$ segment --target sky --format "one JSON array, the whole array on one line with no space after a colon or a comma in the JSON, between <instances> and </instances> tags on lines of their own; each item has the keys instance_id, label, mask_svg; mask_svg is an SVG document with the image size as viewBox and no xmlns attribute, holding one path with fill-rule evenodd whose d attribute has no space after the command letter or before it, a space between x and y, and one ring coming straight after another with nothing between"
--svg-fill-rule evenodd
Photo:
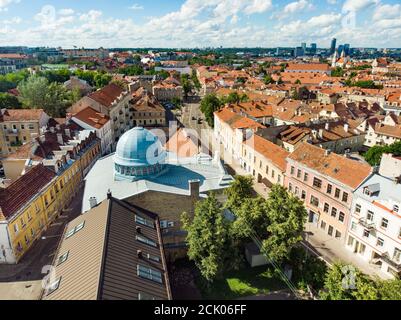
<instances>
[{"instance_id":1,"label":"sky","mask_svg":"<svg viewBox=\"0 0 401 320\"><path fill-rule=\"evenodd\" d=\"M74 46L90 48L141 47L199 48L206 47L273 47L300 46L301 42L317 43L318 47L329 47L332 38L337 37L337 43L350 43L352 47L367 47L390 48L401 47L401 2L397 0L145 0L0 0L0 46L12 45L61 47L70 48Z\"/></svg>"}]
</instances>

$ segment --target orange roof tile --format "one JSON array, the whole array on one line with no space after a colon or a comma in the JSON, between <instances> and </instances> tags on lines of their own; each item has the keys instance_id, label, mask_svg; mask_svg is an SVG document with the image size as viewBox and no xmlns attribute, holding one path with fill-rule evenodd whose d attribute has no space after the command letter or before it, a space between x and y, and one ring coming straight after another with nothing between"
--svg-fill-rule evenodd
<instances>
[{"instance_id":1,"label":"orange roof tile","mask_svg":"<svg viewBox=\"0 0 401 320\"><path fill-rule=\"evenodd\" d=\"M355 189L370 175L372 169L369 165L353 160L347 158L343 156L332 153L326 155L325 150L307 143L302 143L288 158L300 163L307 167L316 171L323 175L336 180L345 185Z\"/></svg>"}]
</instances>

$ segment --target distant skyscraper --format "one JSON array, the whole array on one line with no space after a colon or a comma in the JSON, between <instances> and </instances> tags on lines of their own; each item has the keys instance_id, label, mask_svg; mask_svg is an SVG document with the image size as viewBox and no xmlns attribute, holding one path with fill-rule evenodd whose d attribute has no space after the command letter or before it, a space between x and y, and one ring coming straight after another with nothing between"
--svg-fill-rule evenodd
<instances>
[{"instance_id":1,"label":"distant skyscraper","mask_svg":"<svg viewBox=\"0 0 401 320\"><path fill-rule=\"evenodd\" d=\"M331 42L330 53L331 54L333 54L335 52L336 48L336 38L333 38Z\"/></svg>"},{"instance_id":2,"label":"distant skyscraper","mask_svg":"<svg viewBox=\"0 0 401 320\"><path fill-rule=\"evenodd\" d=\"M296 47L294 50L294 57L302 56L304 55L304 51L302 47Z\"/></svg>"},{"instance_id":3,"label":"distant skyscraper","mask_svg":"<svg viewBox=\"0 0 401 320\"><path fill-rule=\"evenodd\" d=\"M316 54L317 50L317 44L316 43L312 43L311 46L311 54L314 55Z\"/></svg>"},{"instance_id":4,"label":"distant skyscraper","mask_svg":"<svg viewBox=\"0 0 401 320\"><path fill-rule=\"evenodd\" d=\"M350 54L350 44L344 44L344 51L346 56L349 56Z\"/></svg>"},{"instance_id":5,"label":"distant skyscraper","mask_svg":"<svg viewBox=\"0 0 401 320\"><path fill-rule=\"evenodd\" d=\"M338 48L337 52L338 50L338 54L340 57L344 49L344 45L340 45L339 44Z\"/></svg>"}]
</instances>

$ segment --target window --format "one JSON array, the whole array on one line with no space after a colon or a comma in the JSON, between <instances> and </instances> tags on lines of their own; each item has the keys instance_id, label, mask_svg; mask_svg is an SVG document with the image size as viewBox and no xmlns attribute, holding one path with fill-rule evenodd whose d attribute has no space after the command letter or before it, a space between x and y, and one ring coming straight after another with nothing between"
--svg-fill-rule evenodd
<instances>
[{"instance_id":1,"label":"window","mask_svg":"<svg viewBox=\"0 0 401 320\"><path fill-rule=\"evenodd\" d=\"M162 229L170 228L174 227L174 222L165 220L161 221L160 220L160 225Z\"/></svg>"},{"instance_id":2,"label":"window","mask_svg":"<svg viewBox=\"0 0 401 320\"><path fill-rule=\"evenodd\" d=\"M370 231L366 229L364 229L364 231L363 236L367 238L369 237L370 233Z\"/></svg>"},{"instance_id":3,"label":"window","mask_svg":"<svg viewBox=\"0 0 401 320\"><path fill-rule=\"evenodd\" d=\"M340 212L339 215L339 220L340 222L344 222L345 218L345 214L342 212Z\"/></svg>"},{"instance_id":4,"label":"window","mask_svg":"<svg viewBox=\"0 0 401 320\"><path fill-rule=\"evenodd\" d=\"M291 167L291 175L294 175L295 171L295 169L292 165Z\"/></svg>"},{"instance_id":5,"label":"window","mask_svg":"<svg viewBox=\"0 0 401 320\"><path fill-rule=\"evenodd\" d=\"M160 283L160 284L164 282L162 280L162 276L161 272L148 267L146 267L142 265L138 265L137 270L137 275L142 278L144 278Z\"/></svg>"},{"instance_id":6,"label":"window","mask_svg":"<svg viewBox=\"0 0 401 320\"><path fill-rule=\"evenodd\" d=\"M18 234L19 231L17 223L16 222L13 226L14 232L16 234Z\"/></svg>"},{"instance_id":7,"label":"window","mask_svg":"<svg viewBox=\"0 0 401 320\"><path fill-rule=\"evenodd\" d=\"M301 199L304 200L306 199L306 192L303 190L302 189Z\"/></svg>"},{"instance_id":8,"label":"window","mask_svg":"<svg viewBox=\"0 0 401 320\"><path fill-rule=\"evenodd\" d=\"M321 223L321 229L325 230L326 226L326 222L322 220Z\"/></svg>"},{"instance_id":9,"label":"window","mask_svg":"<svg viewBox=\"0 0 401 320\"><path fill-rule=\"evenodd\" d=\"M359 214L361 211L361 205L357 204L356 203L355 209L355 213Z\"/></svg>"},{"instance_id":10,"label":"window","mask_svg":"<svg viewBox=\"0 0 401 320\"><path fill-rule=\"evenodd\" d=\"M384 218L382 218L381 223L381 227L385 229L388 227L388 220Z\"/></svg>"},{"instance_id":11,"label":"window","mask_svg":"<svg viewBox=\"0 0 401 320\"><path fill-rule=\"evenodd\" d=\"M357 227L357 223L353 221L351 224L351 229L352 231L356 231Z\"/></svg>"},{"instance_id":12,"label":"window","mask_svg":"<svg viewBox=\"0 0 401 320\"><path fill-rule=\"evenodd\" d=\"M329 205L330 204L326 203L324 205L324 212L328 213L329 211Z\"/></svg>"},{"instance_id":13,"label":"window","mask_svg":"<svg viewBox=\"0 0 401 320\"><path fill-rule=\"evenodd\" d=\"M140 216L136 215L135 216L135 222L139 223L139 224L153 228L154 228L154 224L153 221L151 221Z\"/></svg>"},{"instance_id":14,"label":"window","mask_svg":"<svg viewBox=\"0 0 401 320\"><path fill-rule=\"evenodd\" d=\"M377 241L376 245L382 247L383 247L384 243L384 239L380 238L378 238Z\"/></svg>"},{"instance_id":15,"label":"window","mask_svg":"<svg viewBox=\"0 0 401 320\"><path fill-rule=\"evenodd\" d=\"M398 205L394 205L393 207L393 211L398 213L399 211L399 206Z\"/></svg>"},{"instance_id":16,"label":"window","mask_svg":"<svg viewBox=\"0 0 401 320\"><path fill-rule=\"evenodd\" d=\"M288 188L291 193L292 191L292 185L293 184L289 183L289 187Z\"/></svg>"},{"instance_id":17,"label":"window","mask_svg":"<svg viewBox=\"0 0 401 320\"><path fill-rule=\"evenodd\" d=\"M154 255L148 254L147 255L148 260L150 260L156 262L160 262L160 257Z\"/></svg>"},{"instance_id":18,"label":"window","mask_svg":"<svg viewBox=\"0 0 401 320\"><path fill-rule=\"evenodd\" d=\"M137 235L136 238L137 241L141 242L150 246L157 247L157 246L156 242L152 240L147 238L140 235Z\"/></svg>"},{"instance_id":19,"label":"window","mask_svg":"<svg viewBox=\"0 0 401 320\"><path fill-rule=\"evenodd\" d=\"M138 295L138 300L156 300L156 297L153 296L149 294L141 292L139 292Z\"/></svg>"},{"instance_id":20,"label":"window","mask_svg":"<svg viewBox=\"0 0 401 320\"><path fill-rule=\"evenodd\" d=\"M297 172L297 178L301 178L301 174L302 174L301 170L298 169Z\"/></svg>"},{"instance_id":21,"label":"window","mask_svg":"<svg viewBox=\"0 0 401 320\"><path fill-rule=\"evenodd\" d=\"M401 250L397 248L394 249L393 260L396 261L398 263L400 262L401 256Z\"/></svg>"},{"instance_id":22,"label":"window","mask_svg":"<svg viewBox=\"0 0 401 320\"><path fill-rule=\"evenodd\" d=\"M327 186L327 193L330 194L332 193L332 186L333 185L329 184Z\"/></svg>"},{"instance_id":23,"label":"window","mask_svg":"<svg viewBox=\"0 0 401 320\"><path fill-rule=\"evenodd\" d=\"M336 229L335 238L340 239L341 237L341 232L340 232L337 230Z\"/></svg>"},{"instance_id":24,"label":"window","mask_svg":"<svg viewBox=\"0 0 401 320\"><path fill-rule=\"evenodd\" d=\"M61 281L61 277L59 278L48 286L47 289L47 295L49 295L58 289Z\"/></svg>"},{"instance_id":25,"label":"window","mask_svg":"<svg viewBox=\"0 0 401 320\"><path fill-rule=\"evenodd\" d=\"M322 184L322 180L318 179L319 178L314 178L313 182L313 186L317 188L321 188Z\"/></svg>"},{"instance_id":26,"label":"window","mask_svg":"<svg viewBox=\"0 0 401 320\"><path fill-rule=\"evenodd\" d=\"M304 180L303 178L304 182L306 182L308 181L308 173L304 173Z\"/></svg>"},{"instance_id":27,"label":"window","mask_svg":"<svg viewBox=\"0 0 401 320\"><path fill-rule=\"evenodd\" d=\"M328 235L331 236L332 236L334 229L331 225L330 225L328 229Z\"/></svg>"},{"instance_id":28,"label":"window","mask_svg":"<svg viewBox=\"0 0 401 320\"><path fill-rule=\"evenodd\" d=\"M335 196L334 194L335 198L339 198L340 196L340 191L341 193L340 189L336 188L335 192Z\"/></svg>"},{"instance_id":29,"label":"window","mask_svg":"<svg viewBox=\"0 0 401 320\"><path fill-rule=\"evenodd\" d=\"M295 187L295 195L298 195L299 191L299 188L297 187Z\"/></svg>"},{"instance_id":30,"label":"window","mask_svg":"<svg viewBox=\"0 0 401 320\"><path fill-rule=\"evenodd\" d=\"M348 243L347 241L348 246L352 246L354 243L354 238L351 236L348 237Z\"/></svg>"},{"instance_id":31,"label":"window","mask_svg":"<svg viewBox=\"0 0 401 320\"><path fill-rule=\"evenodd\" d=\"M312 195L311 194L310 204L311 204L316 207L320 206L319 205L319 199L315 197Z\"/></svg>"},{"instance_id":32,"label":"window","mask_svg":"<svg viewBox=\"0 0 401 320\"><path fill-rule=\"evenodd\" d=\"M81 223L74 228L73 228L69 231L68 231L66 235L66 239L67 239L82 229L83 229L84 225L85 225L85 221Z\"/></svg>"},{"instance_id":33,"label":"window","mask_svg":"<svg viewBox=\"0 0 401 320\"><path fill-rule=\"evenodd\" d=\"M344 192L343 191L342 200L343 202L347 202L348 200L348 193Z\"/></svg>"},{"instance_id":34,"label":"window","mask_svg":"<svg viewBox=\"0 0 401 320\"><path fill-rule=\"evenodd\" d=\"M368 221L372 221L374 217L374 213L372 211L368 210L367 215L367 217L366 217Z\"/></svg>"},{"instance_id":35,"label":"window","mask_svg":"<svg viewBox=\"0 0 401 320\"><path fill-rule=\"evenodd\" d=\"M63 263L68 259L69 251L65 253L58 258L58 264L56 265L61 265Z\"/></svg>"},{"instance_id":36,"label":"window","mask_svg":"<svg viewBox=\"0 0 401 320\"><path fill-rule=\"evenodd\" d=\"M337 215L337 209L333 207L331 212L331 216L335 218Z\"/></svg>"}]
</instances>

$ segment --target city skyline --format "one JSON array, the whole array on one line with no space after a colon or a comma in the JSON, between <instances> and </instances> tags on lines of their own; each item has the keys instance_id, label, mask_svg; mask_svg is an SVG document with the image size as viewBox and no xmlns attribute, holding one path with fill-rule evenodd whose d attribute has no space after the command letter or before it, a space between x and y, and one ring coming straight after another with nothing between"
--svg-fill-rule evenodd
<instances>
[{"instance_id":1,"label":"city skyline","mask_svg":"<svg viewBox=\"0 0 401 320\"><path fill-rule=\"evenodd\" d=\"M353 47L395 48L401 45L401 5L392 0L381 1L377 0L341 0L313 1L309 0L289 1L270 0L202 1L197 0L151 1L153 2L119 0L112 3L108 1L38 1L34 3L23 0L0 0L0 46L15 45L33 46L92 47L158 47L162 48L227 47L297 47L304 41L308 46L315 42L319 48L330 48L331 38L336 38L338 43L351 43Z\"/></svg>"}]
</instances>

